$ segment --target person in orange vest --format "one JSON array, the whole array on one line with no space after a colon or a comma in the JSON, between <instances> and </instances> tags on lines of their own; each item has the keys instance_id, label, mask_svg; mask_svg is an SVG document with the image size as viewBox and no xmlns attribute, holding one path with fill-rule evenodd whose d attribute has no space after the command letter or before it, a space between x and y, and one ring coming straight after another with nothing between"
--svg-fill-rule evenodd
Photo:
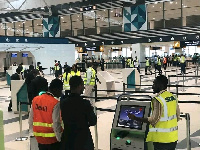
<instances>
[{"instance_id":1,"label":"person in orange vest","mask_svg":"<svg viewBox=\"0 0 200 150\"><path fill-rule=\"evenodd\" d=\"M38 142L38 146L39 150L59 150L60 148L60 144L62 133L60 109L60 105L59 98L62 94L63 85L62 81L58 79L54 79L50 84L49 89L49 91L39 96L37 96L33 99L29 117L29 123L30 133L33 129L33 134Z\"/></svg>"},{"instance_id":2,"label":"person in orange vest","mask_svg":"<svg viewBox=\"0 0 200 150\"><path fill-rule=\"evenodd\" d=\"M167 57L164 57L163 60L163 66L164 70L166 70L167 64Z\"/></svg>"}]
</instances>

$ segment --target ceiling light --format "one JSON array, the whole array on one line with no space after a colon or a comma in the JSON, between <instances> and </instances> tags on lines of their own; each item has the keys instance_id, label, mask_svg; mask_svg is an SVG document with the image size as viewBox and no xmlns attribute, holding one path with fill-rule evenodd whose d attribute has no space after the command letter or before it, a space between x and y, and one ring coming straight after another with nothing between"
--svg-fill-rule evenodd
<instances>
[{"instance_id":1,"label":"ceiling light","mask_svg":"<svg viewBox=\"0 0 200 150\"><path fill-rule=\"evenodd\" d=\"M177 2L176 3L177 5Z\"/></svg>"},{"instance_id":2,"label":"ceiling light","mask_svg":"<svg viewBox=\"0 0 200 150\"><path fill-rule=\"evenodd\" d=\"M14 17L17 18L18 18L18 16Z\"/></svg>"},{"instance_id":3,"label":"ceiling light","mask_svg":"<svg viewBox=\"0 0 200 150\"><path fill-rule=\"evenodd\" d=\"M62 20L64 17L61 17Z\"/></svg>"},{"instance_id":4,"label":"ceiling light","mask_svg":"<svg viewBox=\"0 0 200 150\"><path fill-rule=\"evenodd\" d=\"M151 6L154 7L154 6L155 5Z\"/></svg>"},{"instance_id":5,"label":"ceiling light","mask_svg":"<svg viewBox=\"0 0 200 150\"><path fill-rule=\"evenodd\" d=\"M109 11L112 12L113 12L113 10Z\"/></svg>"},{"instance_id":6,"label":"ceiling light","mask_svg":"<svg viewBox=\"0 0 200 150\"><path fill-rule=\"evenodd\" d=\"M76 16L79 17L79 16L80 15Z\"/></svg>"},{"instance_id":7,"label":"ceiling light","mask_svg":"<svg viewBox=\"0 0 200 150\"><path fill-rule=\"evenodd\" d=\"M41 25L43 25L42 23Z\"/></svg>"},{"instance_id":8,"label":"ceiling light","mask_svg":"<svg viewBox=\"0 0 200 150\"><path fill-rule=\"evenodd\" d=\"M46 8L42 7L40 8L43 10Z\"/></svg>"},{"instance_id":9,"label":"ceiling light","mask_svg":"<svg viewBox=\"0 0 200 150\"><path fill-rule=\"evenodd\" d=\"M160 8L162 8L161 6Z\"/></svg>"},{"instance_id":10,"label":"ceiling light","mask_svg":"<svg viewBox=\"0 0 200 150\"><path fill-rule=\"evenodd\" d=\"M155 4L158 4L158 2L155 2Z\"/></svg>"},{"instance_id":11,"label":"ceiling light","mask_svg":"<svg viewBox=\"0 0 200 150\"><path fill-rule=\"evenodd\" d=\"M155 20L155 18L152 19Z\"/></svg>"},{"instance_id":12,"label":"ceiling light","mask_svg":"<svg viewBox=\"0 0 200 150\"><path fill-rule=\"evenodd\" d=\"M20 26L20 25L19 24L19 26Z\"/></svg>"},{"instance_id":13,"label":"ceiling light","mask_svg":"<svg viewBox=\"0 0 200 150\"><path fill-rule=\"evenodd\" d=\"M106 11L105 8L104 11Z\"/></svg>"},{"instance_id":14,"label":"ceiling light","mask_svg":"<svg viewBox=\"0 0 200 150\"><path fill-rule=\"evenodd\" d=\"M173 1L171 1L170 4L173 4Z\"/></svg>"},{"instance_id":15,"label":"ceiling light","mask_svg":"<svg viewBox=\"0 0 200 150\"><path fill-rule=\"evenodd\" d=\"M71 7L69 9L70 11L73 10Z\"/></svg>"},{"instance_id":16,"label":"ceiling light","mask_svg":"<svg viewBox=\"0 0 200 150\"><path fill-rule=\"evenodd\" d=\"M94 10L91 10L91 12L94 12Z\"/></svg>"}]
</instances>

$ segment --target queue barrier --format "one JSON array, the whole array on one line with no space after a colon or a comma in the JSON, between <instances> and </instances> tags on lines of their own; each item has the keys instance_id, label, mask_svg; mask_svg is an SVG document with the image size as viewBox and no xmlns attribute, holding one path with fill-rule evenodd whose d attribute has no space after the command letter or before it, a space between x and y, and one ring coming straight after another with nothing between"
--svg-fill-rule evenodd
<instances>
[{"instance_id":1,"label":"queue barrier","mask_svg":"<svg viewBox=\"0 0 200 150\"><path fill-rule=\"evenodd\" d=\"M19 120L20 132L20 136L15 139L15 141L24 141L28 139L28 137L23 137L22 134L22 116L21 105L29 105L31 104L27 102L23 102L19 101L19 107L18 105L19 111Z\"/></svg>"},{"instance_id":2,"label":"queue barrier","mask_svg":"<svg viewBox=\"0 0 200 150\"><path fill-rule=\"evenodd\" d=\"M0 150L4 150L5 149L4 144L4 129L3 116L3 112L0 108L0 140L1 138L0 143Z\"/></svg>"}]
</instances>

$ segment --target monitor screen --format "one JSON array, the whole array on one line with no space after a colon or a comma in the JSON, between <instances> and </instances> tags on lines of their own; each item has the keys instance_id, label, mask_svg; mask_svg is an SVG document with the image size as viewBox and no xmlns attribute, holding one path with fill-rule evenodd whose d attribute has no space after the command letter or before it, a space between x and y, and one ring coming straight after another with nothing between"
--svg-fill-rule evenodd
<instances>
[{"instance_id":1,"label":"monitor screen","mask_svg":"<svg viewBox=\"0 0 200 150\"><path fill-rule=\"evenodd\" d=\"M22 53L22 57L28 57L28 53Z\"/></svg>"},{"instance_id":2,"label":"monitor screen","mask_svg":"<svg viewBox=\"0 0 200 150\"><path fill-rule=\"evenodd\" d=\"M17 57L17 53L11 53L11 57Z\"/></svg>"},{"instance_id":3,"label":"monitor screen","mask_svg":"<svg viewBox=\"0 0 200 150\"><path fill-rule=\"evenodd\" d=\"M139 117L143 118L145 113L145 107L141 106L138 106L122 105L120 109L119 116L117 123L118 128L119 127L128 128L142 130L142 125L143 123L138 121L129 119L128 114L128 113L133 114L137 117Z\"/></svg>"}]
</instances>

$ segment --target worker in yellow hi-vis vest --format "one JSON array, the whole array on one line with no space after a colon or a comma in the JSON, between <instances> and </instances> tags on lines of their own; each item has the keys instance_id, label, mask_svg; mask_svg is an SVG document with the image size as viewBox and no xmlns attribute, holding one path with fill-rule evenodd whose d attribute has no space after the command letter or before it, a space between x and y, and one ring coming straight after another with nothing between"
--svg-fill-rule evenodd
<instances>
[{"instance_id":1,"label":"worker in yellow hi-vis vest","mask_svg":"<svg viewBox=\"0 0 200 150\"><path fill-rule=\"evenodd\" d=\"M163 75L157 76L154 82L152 88L155 94L156 93L157 93L157 97L156 95L152 100L151 105L152 109L151 116L147 118L143 118L137 117L133 114L128 113L128 117L133 120L139 121L141 122L150 123L149 127L149 131L146 140L146 142L153 142L154 146L154 150L175 150L177 144L178 138L178 121L181 120L180 115L180 111L177 98L171 93L167 91L167 87L168 81L167 77Z\"/></svg>"},{"instance_id":2,"label":"worker in yellow hi-vis vest","mask_svg":"<svg viewBox=\"0 0 200 150\"><path fill-rule=\"evenodd\" d=\"M180 59L181 73L181 74L185 74L185 69L186 65L185 61L185 57L182 53L181 55Z\"/></svg>"}]
</instances>

